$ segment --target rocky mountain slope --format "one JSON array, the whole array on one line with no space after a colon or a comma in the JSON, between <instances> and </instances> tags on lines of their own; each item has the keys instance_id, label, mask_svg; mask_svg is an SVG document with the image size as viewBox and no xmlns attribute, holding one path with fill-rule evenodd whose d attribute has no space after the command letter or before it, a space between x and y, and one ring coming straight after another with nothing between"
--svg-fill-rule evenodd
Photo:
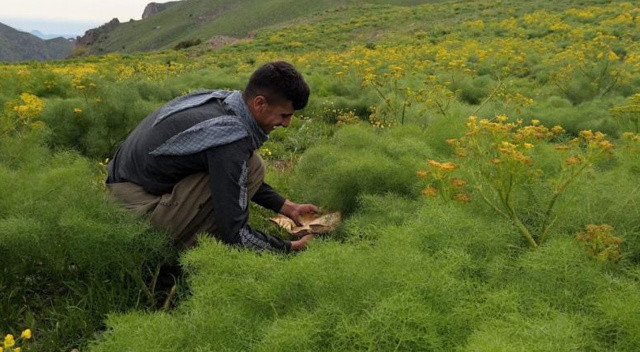
<instances>
[{"instance_id":1,"label":"rocky mountain slope","mask_svg":"<svg viewBox=\"0 0 640 352\"><path fill-rule=\"evenodd\" d=\"M75 45L74 41L62 37L46 40L41 39L29 33L22 32L1 23L0 24L0 61L9 62L13 62L29 60L39 60L62 59L68 57Z\"/></svg>"},{"instance_id":2,"label":"rocky mountain slope","mask_svg":"<svg viewBox=\"0 0 640 352\"><path fill-rule=\"evenodd\" d=\"M102 54L115 51L125 52L140 51L148 51L178 47L185 47L184 43L208 42L210 38L219 36L239 38L245 37L255 30L264 27L274 25L310 15L316 12L334 9L340 7L369 4L414 5L441 0L326 0L321 1L311 0L184 0L165 4L151 3L145 9L143 19L110 26L108 31L101 30L100 36L87 32L93 38L80 38L79 43L89 42L82 52L90 54Z\"/></svg>"}]
</instances>

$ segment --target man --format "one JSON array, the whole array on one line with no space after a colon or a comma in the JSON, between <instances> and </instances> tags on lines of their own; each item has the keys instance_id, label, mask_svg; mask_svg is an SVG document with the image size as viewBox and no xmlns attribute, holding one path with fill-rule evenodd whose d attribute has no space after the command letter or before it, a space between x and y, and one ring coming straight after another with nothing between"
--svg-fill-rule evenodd
<instances>
[{"instance_id":1,"label":"man","mask_svg":"<svg viewBox=\"0 0 640 352\"><path fill-rule=\"evenodd\" d=\"M262 206L297 220L301 214L317 212L317 207L311 204L297 204L285 199L264 182L265 168L264 162L256 151L267 139L270 132L278 126L288 127L295 111L304 108L308 102L309 88L302 76L293 66L285 62L272 62L264 65L253 73L244 91L201 91L177 98L147 116L127 138L108 165L108 191L127 208L147 217L155 227L169 230L180 247L193 247L196 243L196 234L206 232L214 235L224 242L257 250L287 251L304 249L313 235L307 235L295 241L287 241L252 229L248 224L248 201L251 200Z\"/></svg>"}]
</instances>

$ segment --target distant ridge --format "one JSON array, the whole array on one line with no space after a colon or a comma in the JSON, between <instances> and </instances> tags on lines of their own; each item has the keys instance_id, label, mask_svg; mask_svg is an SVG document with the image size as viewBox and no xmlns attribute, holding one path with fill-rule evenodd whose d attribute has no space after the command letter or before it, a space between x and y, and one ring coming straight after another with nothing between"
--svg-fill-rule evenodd
<instances>
[{"instance_id":1,"label":"distant ridge","mask_svg":"<svg viewBox=\"0 0 640 352\"><path fill-rule=\"evenodd\" d=\"M59 37L69 39L73 39L77 36L76 35L70 34L46 34L41 32L37 30L33 30L29 33L41 39L46 40L54 39Z\"/></svg>"},{"instance_id":2,"label":"distant ridge","mask_svg":"<svg viewBox=\"0 0 640 352\"><path fill-rule=\"evenodd\" d=\"M37 61L56 59L62 59L68 57L75 45L75 41L60 37L48 40L44 40L29 33L19 31L0 22L0 61L7 62L13 62L31 60L39 60Z\"/></svg>"},{"instance_id":3,"label":"distant ridge","mask_svg":"<svg viewBox=\"0 0 640 352\"><path fill-rule=\"evenodd\" d=\"M78 40L82 46L78 52L85 54L103 54L116 51L123 52L162 50L177 47L185 47L192 43L200 42L207 43L212 38L221 36L239 38L248 36L252 31L268 26L274 25L310 15L314 13L343 6L357 6L366 4L393 5L415 5L432 2L437 2L441 0L338 0L306 1L302 0L185 0L168 3L149 3L145 9L145 18L137 21L130 21L107 26L101 26L98 34L92 29Z\"/></svg>"}]
</instances>

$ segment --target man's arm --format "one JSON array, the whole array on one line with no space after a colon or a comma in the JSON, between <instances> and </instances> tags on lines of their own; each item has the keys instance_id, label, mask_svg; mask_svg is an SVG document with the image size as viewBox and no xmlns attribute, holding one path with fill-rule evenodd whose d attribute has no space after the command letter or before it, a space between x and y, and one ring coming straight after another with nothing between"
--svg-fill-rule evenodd
<instances>
[{"instance_id":1,"label":"man's arm","mask_svg":"<svg viewBox=\"0 0 640 352\"><path fill-rule=\"evenodd\" d=\"M267 183L263 183L255 194L251 200L257 204L263 207L271 210L277 213L279 212L285 202L285 198L283 197L269 185Z\"/></svg>"},{"instance_id":2,"label":"man's arm","mask_svg":"<svg viewBox=\"0 0 640 352\"><path fill-rule=\"evenodd\" d=\"M209 149L205 154L207 159L208 171L211 178L211 190L216 226L222 240L226 243L239 245L257 250L288 251L292 249L291 242L252 229L247 223L249 214L247 192L248 167L247 162L251 154L250 146L245 139L229 144Z\"/></svg>"}]
</instances>

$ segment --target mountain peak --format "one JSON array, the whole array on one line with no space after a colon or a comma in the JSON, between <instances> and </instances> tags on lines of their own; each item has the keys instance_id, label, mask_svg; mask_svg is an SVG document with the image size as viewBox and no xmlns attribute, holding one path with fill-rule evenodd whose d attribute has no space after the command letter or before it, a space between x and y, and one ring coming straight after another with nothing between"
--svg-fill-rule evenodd
<instances>
[{"instance_id":1,"label":"mountain peak","mask_svg":"<svg viewBox=\"0 0 640 352\"><path fill-rule=\"evenodd\" d=\"M141 17L143 19L145 19L158 13L177 3L177 1L172 1L174 2L160 3L152 2L148 4L145 8Z\"/></svg>"}]
</instances>

